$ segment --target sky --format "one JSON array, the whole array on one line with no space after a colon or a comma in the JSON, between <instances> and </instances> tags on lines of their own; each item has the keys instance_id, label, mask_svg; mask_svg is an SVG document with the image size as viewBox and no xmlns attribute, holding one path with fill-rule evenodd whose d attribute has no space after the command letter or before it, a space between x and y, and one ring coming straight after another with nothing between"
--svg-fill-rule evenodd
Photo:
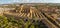
<instances>
[{"instance_id":1,"label":"sky","mask_svg":"<svg viewBox=\"0 0 60 28\"><path fill-rule=\"evenodd\" d=\"M13 3L60 3L60 0L0 0L0 4L4 4Z\"/></svg>"}]
</instances>

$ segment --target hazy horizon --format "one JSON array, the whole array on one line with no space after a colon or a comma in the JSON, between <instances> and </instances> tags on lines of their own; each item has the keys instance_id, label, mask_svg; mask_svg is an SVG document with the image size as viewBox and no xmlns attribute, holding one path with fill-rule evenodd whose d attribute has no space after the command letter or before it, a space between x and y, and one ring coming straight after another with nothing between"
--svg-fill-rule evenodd
<instances>
[{"instance_id":1,"label":"hazy horizon","mask_svg":"<svg viewBox=\"0 0 60 28\"><path fill-rule=\"evenodd\" d=\"M60 0L0 0L0 4L6 4L17 3L60 3Z\"/></svg>"}]
</instances>

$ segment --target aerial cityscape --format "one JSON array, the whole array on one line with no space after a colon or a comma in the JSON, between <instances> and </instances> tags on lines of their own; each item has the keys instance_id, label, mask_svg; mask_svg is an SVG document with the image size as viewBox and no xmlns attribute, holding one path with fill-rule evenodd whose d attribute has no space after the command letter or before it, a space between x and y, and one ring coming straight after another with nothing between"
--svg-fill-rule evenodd
<instances>
[{"instance_id":1,"label":"aerial cityscape","mask_svg":"<svg viewBox=\"0 0 60 28\"><path fill-rule=\"evenodd\" d=\"M60 28L60 0L0 0L0 28Z\"/></svg>"},{"instance_id":2,"label":"aerial cityscape","mask_svg":"<svg viewBox=\"0 0 60 28\"><path fill-rule=\"evenodd\" d=\"M60 5L58 4L54 4L48 3L50 4L44 3L46 4L42 3L33 3L27 4L29 3L25 3L21 4L1 4L0 7L0 28L60 28Z\"/></svg>"}]
</instances>

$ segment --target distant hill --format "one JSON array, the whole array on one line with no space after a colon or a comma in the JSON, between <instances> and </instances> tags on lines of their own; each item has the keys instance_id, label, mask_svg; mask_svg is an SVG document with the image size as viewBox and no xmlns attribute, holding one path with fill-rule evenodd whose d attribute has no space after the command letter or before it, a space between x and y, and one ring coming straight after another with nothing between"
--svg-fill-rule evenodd
<instances>
[{"instance_id":1,"label":"distant hill","mask_svg":"<svg viewBox=\"0 0 60 28\"><path fill-rule=\"evenodd\" d=\"M36 5L34 4L40 5L38 4L47 5L55 5L60 6L60 3L12 3L10 4L0 4L0 6L3 5L11 5L16 4L14 5L19 4L25 4Z\"/></svg>"},{"instance_id":2,"label":"distant hill","mask_svg":"<svg viewBox=\"0 0 60 28\"><path fill-rule=\"evenodd\" d=\"M16 5L21 5L19 4L28 5L43 5L54 6L60 6L60 3L13 3L9 4L0 4L0 7L16 7Z\"/></svg>"}]
</instances>

